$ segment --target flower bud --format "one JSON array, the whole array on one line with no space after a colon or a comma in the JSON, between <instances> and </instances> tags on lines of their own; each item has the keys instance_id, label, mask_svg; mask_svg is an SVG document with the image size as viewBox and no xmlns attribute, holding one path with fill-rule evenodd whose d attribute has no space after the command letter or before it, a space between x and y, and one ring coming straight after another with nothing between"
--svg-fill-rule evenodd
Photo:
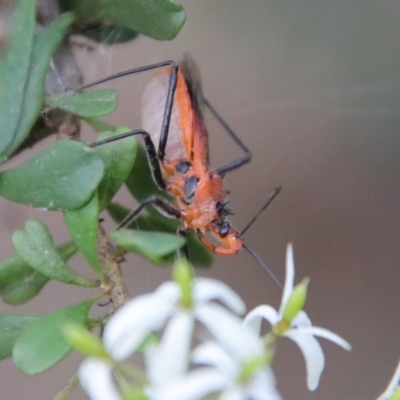
<instances>
[{"instance_id":1,"label":"flower bud","mask_svg":"<svg viewBox=\"0 0 400 400\"><path fill-rule=\"evenodd\" d=\"M192 298L192 286L193 272L191 266L186 259L180 259L175 262L173 272L173 278L175 282L179 285L181 292L181 305L186 308L191 308L193 303Z\"/></svg>"},{"instance_id":2,"label":"flower bud","mask_svg":"<svg viewBox=\"0 0 400 400\"><path fill-rule=\"evenodd\" d=\"M77 350L83 354L92 357L106 359L110 358L107 352L104 348L102 343L100 339L95 335L81 326L72 324L68 324L63 328L63 332L64 336L69 343Z\"/></svg>"},{"instance_id":3,"label":"flower bud","mask_svg":"<svg viewBox=\"0 0 400 400\"><path fill-rule=\"evenodd\" d=\"M305 279L294 287L293 291L286 304L283 313L283 319L289 323L295 318L299 311L303 309L306 300L307 292L307 287L309 282L309 278L305 278Z\"/></svg>"}]
</instances>

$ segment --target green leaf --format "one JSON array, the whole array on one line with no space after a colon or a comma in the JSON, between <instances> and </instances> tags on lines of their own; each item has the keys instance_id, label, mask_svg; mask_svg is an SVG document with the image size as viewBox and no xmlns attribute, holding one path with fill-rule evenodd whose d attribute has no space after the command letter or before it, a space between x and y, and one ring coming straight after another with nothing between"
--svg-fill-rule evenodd
<instances>
[{"instance_id":1,"label":"green leaf","mask_svg":"<svg viewBox=\"0 0 400 400\"><path fill-rule=\"evenodd\" d=\"M79 209L64 212L64 217L69 233L70 231L71 236L81 252L85 257L96 273L100 280L104 280L102 269L97 257L97 236L99 212L99 203L97 194L94 194L89 202Z\"/></svg>"},{"instance_id":2,"label":"green leaf","mask_svg":"<svg viewBox=\"0 0 400 400\"><path fill-rule=\"evenodd\" d=\"M32 268L20 256L16 255L6 259L0 262L0 294L4 302L8 304L17 305L24 303L35 297L49 280L49 278ZM57 247L57 250L63 260L66 261L76 253L77 248L73 242Z\"/></svg>"},{"instance_id":3,"label":"green leaf","mask_svg":"<svg viewBox=\"0 0 400 400\"><path fill-rule=\"evenodd\" d=\"M77 22L81 25L97 23L111 24L113 26L128 28L158 40L171 40L178 34L185 21L186 15L182 6L173 0L119 0L116 8L114 0L88 0L84 1L78 0L59 0L64 11L74 11L76 16Z\"/></svg>"},{"instance_id":4,"label":"green leaf","mask_svg":"<svg viewBox=\"0 0 400 400\"><path fill-rule=\"evenodd\" d=\"M105 166L103 178L98 187L98 190L101 210L105 209L124 182L127 178L131 170L136 157L137 145L136 139L132 136L96 147L95 150L101 157ZM112 132L108 131L99 135L97 139L98 141L124 133L129 132L130 128L121 127Z\"/></svg>"},{"instance_id":5,"label":"green leaf","mask_svg":"<svg viewBox=\"0 0 400 400\"><path fill-rule=\"evenodd\" d=\"M22 165L0 173L0 195L12 201L39 208L54 210L65 210L78 208L88 201L103 176L104 165L98 154L81 143L69 140L63 140L55 143L36 156L32 158Z\"/></svg>"},{"instance_id":6,"label":"green leaf","mask_svg":"<svg viewBox=\"0 0 400 400\"><path fill-rule=\"evenodd\" d=\"M73 284L81 286L92 287L98 286L98 283L82 276L78 274L67 266L57 251L50 233L45 225L38 221L31 219L26 222L26 229L17 230L13 235L12 240L14 246L19 256L33 268L44 275L52 279L69 284Z\"/></svg>"},{"instance_id":7,"label":"green leaf","mask_svg":"<svg viewBox=\"0 0 400 400\"><path fill-rule=\"evenodd\" d=\"M16 343L13 350L13 358L16 365L21 371L28 375L34 375L45 371L52 367L68 355L71 350L71 345L66 340L62 332L62 328L67 324L72 324L84 326L87 320L87 315L93 303L98 297L75 305L62 308L54 312L43 317L38 321L30 326L19 338Z\"/></svg>"},{"instance_id":8,"label":"green leaf","mask_svg":"<svg viewBox=\"0 0 400 400\"><path fill-rule=\"evenodd\" d=\"M96 42L110 45L115 44L124 43L132 40L138 37L138 32L130 29L114 25L110 26L110 25L99 23L101 24L93 24L78 26L75 27L74 32L75 33L85 36Z\"/></svg>"},{"instance_id":9,"label":"green leaf","mask_svg":"<svg viewBox=\"0 0 400 400\"><path fill-rule=\"evenodd\" d=\"M15 305L19 305L25 303L37 295L48 282L49 278L38 272L29 267L30 269L30 274L25 275L23 279L12 282L4 287L0 289L0 293L3 301L8 304Z\"/></svg>"},{"instance_id":10,"label":"green leaf","mask_svg":"<svg viewBox=\"0 0 400 400\"><path fill-rule=\"evenodd\" d=\"M157 232L151 232L137 231L125 229L122 229L117 231L111 232L109 236L116 241L119 247L124 250L134 252L141 255L156 264L163 264L169 260L168 256L172 255L184 245L185 239L179 236L172 234Z\"/></svg>"},{"instance_id":11,"label":"green leaf","mask_svg":"<svg viewBox=\"0 0 400 400\"><path fill-rule=\"evenodd\" d=\"M51 58L61 42L69 26L73 21L72 14L65 14L40 31L35 37L33 49L30 62L29 78L25 89L22 110L17 128L12 142L4 155L4 159L15 151L28 135L41 110L43 104L45 87L45 79L50 63Z\"/></svg>"},{"instance_id":12,"label":"green leaf","mask_svg":"<svg viewBox=\"0 0 400 400\"><path fill-rule=\"evenodd\" d=\"M84 118L85 122L95 131L97 132L101 132L114 130L117 128L113 125L107 122L97 118Z\"/></svg>"},{"instance_id":13,"label":"green leaf","mask_svg":"<svg viewBox=\"0 0 400 400\"><path fill-rule=\"evenodd\" d=\"M61 109L81 117L93 118L106 115L115 110L117 106L116 97L117 99L117 94L115 90L109 89L97 89L99 90L86 91L78 93L74 92L69 92L53 96L47 97L45 102L47 106Z\"/></svg>"},{"instance_id":14,"label":"green leaf","mask_svg":"<svg viewBox=\"0 0 400 400\"><path fill-rule=\"evenodd\" d=\"M5 51L2 55L0 66L0 124L2 131L0 138L0 155L7 154L7 150L13 141L23 109L24 96L29 74L31 55L33 46L35 22L35 2L32 0L27 1L19 1L15 9L11 20L9 24L10 30Z\"/></svg>"},{"instance_id":15,"label":"green leaf","mask_svg":"<svg viewBox=\"0 0 400 400\"><path fill-rule=\"evenodd\" d=\"M23 332L33 324L38 321L41 317L36 316L20 315L0 315L0 360L11 356L13 348L17 340Z\"/></svg>"}]
</instances>

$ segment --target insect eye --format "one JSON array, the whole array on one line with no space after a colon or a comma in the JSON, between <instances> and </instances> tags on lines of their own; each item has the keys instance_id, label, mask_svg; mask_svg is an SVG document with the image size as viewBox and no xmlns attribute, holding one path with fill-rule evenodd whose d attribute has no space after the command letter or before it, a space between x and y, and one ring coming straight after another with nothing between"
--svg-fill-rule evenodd
<instances>
[{"instance_id":1,"label":"insect eye","mask_svg":"<svg viewBox=\"0 0 400 400\"><path fill-rule=\"evenodd\" d=\"M199 180L197 176L194 175L185 180L184 185L184 199L185 203L190 204L195 194L197 186Z\"/></svg>"},{"instance_id":2,"label":"insect eye","mask_svg":"<svg viewBox=\"0 0 400 400\"><path fill-rule=\"evenodd\" d=\"M216 203L216 208L219 213L224 207L225 205L226 204L218 200Z\"/></svg>"},{"instance_id":3,"label":"insect eye","mask_svg":"<svg viewBox=\"0 0 400 400\"><path fill-rule=\"evenodd\" d=\"M216 209L218 214L220 218L223 218L229 215L233 215L233 214L229 208L228 209L227 205L229 202L230 201L226 202L217 201L216 204Z\"/></svg>"}]
</instances>

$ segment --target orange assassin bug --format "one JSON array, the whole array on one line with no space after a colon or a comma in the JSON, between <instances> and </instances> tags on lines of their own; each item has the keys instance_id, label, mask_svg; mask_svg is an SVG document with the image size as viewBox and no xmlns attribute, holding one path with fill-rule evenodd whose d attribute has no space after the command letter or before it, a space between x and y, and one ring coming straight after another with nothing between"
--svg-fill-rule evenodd
<instances>
[{"instance_id":1,"label":"orange assassin bug","mask_svg":"<svg viewBox=\"0 0 400 400\"><path fill-rule=\"evenodd\" d=\"M144 129L139 129L90 144L89 147L94 147L134 135L143 135L146 150L154 181L159 187L169 192L174 198L173 205L154 194L145 200L133 211L122 220L116 229L129 225L147 205L152 204L167 216L179 219L184 222L179 232L183 235L186 230L195 230L202 244L215 253L223 255L236 255L243 247L264 267L278 286L282 287L279 281L254 251L250 250L243 242L243 235L278 194L282 188L276 188L263 206L242 231L237 231L226 218L231 213L225 200L227 193L223 186L223 177L225 173L236 169L251 160L250 151L207 100L203 97L199 73L196 63L187 54L179 64L169 61L124 71L83 86L79 91L116 78L144 71L159 69L145 90L142 101L143 111ZM203 118L203 106L207 107L243 151L244 155L215 170L210 169L207 132ZM216 246L203 235L210 232L218 242Z\"/></svg>"}]
</instances>

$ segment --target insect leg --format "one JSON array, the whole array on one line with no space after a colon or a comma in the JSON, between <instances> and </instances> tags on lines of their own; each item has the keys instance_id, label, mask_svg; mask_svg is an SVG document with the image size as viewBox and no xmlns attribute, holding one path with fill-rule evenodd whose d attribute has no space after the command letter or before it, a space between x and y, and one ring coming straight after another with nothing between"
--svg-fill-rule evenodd
<instances>
[{"instance_id":1,"label":"insect leg","mask_svg":"<svg viewBox=\"0 0 400 400\"><path fill-rule=\"evenodd\" d=\"M155 69L166 66L171 66L171 73L169 81L168 89L161 130L158 152L158 158L162 161L165 156L165 150L167 143L171 116L175 91L177 82L177 76L179 67L174 61L166 61L159 63L150 65L132 69L112 75L102 79L83 86L78 89L78 91L118 78L136 73Z\"/></svg>"},{"instance_id":2,"label":"insect leg","mask_svg":"<svg viewBox=\"0 0 400 400\"><path fill-rule=\"evenodd\" d=\"M204 103L206 106L216 118L240 148L244 151L244 155L240 157L217 169L216 168L216 172L221 175L238 168L244 164L250 161L252 154L248 147L246 146L232 129L215 109L208 101L209 100L204 99Z\"/></svg>"},{"instance_id":3,"label":"insect leg","mask_svg":"<svg viewBox=\"0 0 400 400\"><path fill-rule=\"evenodd\" d=\"M160 137L158 151L158 158L163 162L165 155L165 151L167 143L170 123L173 105L174 96L177 82L178 65L176 64L172 66L172 68L169 83L166 102L165 107L162 124Z\"/></svg>"},{"instance_id":4,"label":"insect leg","mask_svg":"<svg viewBox=\"0 0 400 400\"><path fill-rule=\"evenodd\" d=\"M88 147L92 148L122 139L128 137L136 135L142 135L144 139L146 153L147 153L152 172L153 178L156 183L161 189L165 189L166 185L163 177L159 161L154 144L149 133L141 129L136 130L125 133L89 144Z\"/></svg>"},{"instance_id":5,"label":"insect leg","mask_svg":"<svg viewBox=\"0 0 400 400\"><path fill-rule=\"evenodd\" d=\"M178 219L180 218L181 213L164 200L156 195L152 195L140 203L138 207L127 215L120 223L115 229L119 229L124 227L130 224L143 209L148 205L153 204L164 212L169 216L174 217Z\"/></svg>"},{"instance_id":6,"label":"insect leg","mask_svg":"<svg viewBox=\"0 0 400 400\"><path fill-rule=\"evenodd\" d=\"M131 69L111 75L107 77L101 79L82 86L75 91L81 91L88 88L107 82L118 78L130 75L137 73L151 70L159 68L166 66L170 66L173 68L177 67L177 64L173 61L170 60L158 63L144 66Z\"/></svg>"},{"instance_id":7,"label":"insect leg","mask_svg":"<svg viewBox=\"0 0 400 400\"><path fill-rule=\"evenodd\" d=\"M216 254L230 256L236 255L240 249L240 248L231 247L227 247L217 246L213 244L209 241L206 238L200 230L197 230L197 235L202 244L207 248Z\"/></svg>"}]
</instances>

